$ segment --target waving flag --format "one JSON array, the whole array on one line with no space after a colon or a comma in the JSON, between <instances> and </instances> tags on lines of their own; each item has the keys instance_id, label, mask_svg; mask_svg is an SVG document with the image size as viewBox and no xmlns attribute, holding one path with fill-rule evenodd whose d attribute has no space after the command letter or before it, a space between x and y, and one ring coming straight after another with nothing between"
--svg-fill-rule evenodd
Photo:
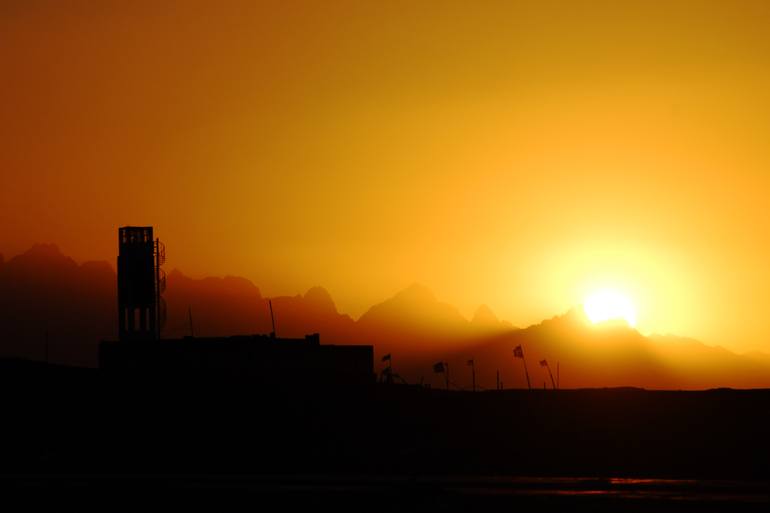
<instances>
[{"instance_id":1,"label":"waving flag","mask_svg":"<svg viewBox=\"0 0 770 513\"><path fill-rule=\"evenodd\" d=\"M531 389L531 384L523 351L522 347L523 346L519 345L514 348L513 353L515 358L521 358L524 366L525 374L527 381L528 389L532 390Z\"/></svg>"},{"instance_id":2,"label":"waving flag","mask_svg":"<svg viewBox=\"0 0 770 513\"><path fill-rule=\"evenodd\" d=\"M389 353L382 357L382 362L389 361L391 360L391 354Z\"/></svg>"},{"instance_id":3,"label":"waving flag","mask_svg":"<svg viewBox=\"0 0 770 513\"><path fill-rule=\"evenodd\" d=\"M552 383L553 389L556 390L557 388L556 382L554 380L553 375L546 359L543 360L539 362L541 367L546 367L548 371L549 376Z\"/></svg>"},{"instance_id":4,"label":"waving flag","mask_svg":"<svg viewBox=\"0 0 770 513\"><path fill-rule=\"evenodd\" d=\"M433 369L435 373L444 373L445 369L444 362L438 362L433 365Z\"/></svg>"}]
</instances>

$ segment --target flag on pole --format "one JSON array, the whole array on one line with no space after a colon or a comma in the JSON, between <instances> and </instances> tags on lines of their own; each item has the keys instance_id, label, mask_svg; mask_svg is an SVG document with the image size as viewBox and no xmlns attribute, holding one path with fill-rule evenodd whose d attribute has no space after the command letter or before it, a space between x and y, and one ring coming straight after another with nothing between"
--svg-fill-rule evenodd
<instances>
[{"instance_id":1,"label":"flag on pole","mask_svg":"<svg viewBox=\"0 0 770 513\"><path fill-rule=\"evenodd\" d=\"M546 367L548 371L549 376L552 383L553 389L556 390L557 388L556 382L555 382L550 368L546 359L543 360L539 362L541 367Z\"/></svg>"},{"instance_id":2,"label":"flag on pole","mask_svg":"<svg viewBox=\"0 0 770 513\"><path fill-rule=\"evenodd\" d=\"M382 362L389 361L391 360L391 354L389 353L382 357Z\"/></svg>"},{"instance_id":3,"label":"flag on pole","mask_svg":"<svg viewBox=\"0 0 770 513\"><path fill-rule=\"evenodd\" d=\"M433 365L433 369L435 373L444 373L445 369L444 362L438 362Z\"/></svg>"},{"instance_id":4,"label":"flag on pole","mask_svg":"<svg viewBox=\"0 0 770 513\"><path fill-rule=\"evenodd\" d=\"M389 384L392 384L393 382L394 375L390 366L387 366L382 370L381 375L381 382Z\"/></svg>"},{"instance_id":5,"label":"flag on pole","mask_svg":"<svg viewBox=\"0 0 770 513\"><path fill-rule=\"evenodd\" d=\"M469 366L473 366L474 365L474 361L475 360L471 359L467 361L467 365Z\"/></svg>"},{"instance_id":6,"label":"flag on pole","mask_svg":"<svg viewBox=\"0 0 770 513\"><path fill-rule=\"evenodd\" d=\"M513 353L515 358L521 358L524 366L525 374L527 381L528 387L531 391L531 384L527 369L526 360L524 356L523 350L521 345L519 345L514 348Z\"/></svg>"}]
</instances>

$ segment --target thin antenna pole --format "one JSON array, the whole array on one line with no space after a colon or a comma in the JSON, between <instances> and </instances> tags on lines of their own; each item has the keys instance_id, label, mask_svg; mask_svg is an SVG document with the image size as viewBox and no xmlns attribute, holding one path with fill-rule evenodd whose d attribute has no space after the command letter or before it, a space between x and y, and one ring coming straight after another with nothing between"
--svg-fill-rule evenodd
<instances>
[{"instance_id":1,"label":"thin antenna pole","mask_svg":"<svg viewBox=\"0 0 770 513\"><path fill-rule=\"evenodd\" d=\"M557 374L556 383L557 389L560 389L560 383L559 379L560 371L560 366L558 360L557 362Z\"/></svg>"},{"instance_id":2,"label":"thin antenna pole","mask_svg":"<svg viewBox=\"0 0 770 513\"><path fill-rule=\"evenodd\" d=\"M192 316L191 308L192 307L188 306L189 327L190 329L190 336L193 337L195 336L194 333L193 317Z\"/></svg>"},{"instance_id":3,"label":"thin antenna pole","mask_svg":"<svg viewBox=\"0 0 770 513\"><path fill-rule=\"evenodd\" d=\"M269 306L271 318L272 329L271 336L272 338L276 338L276 333L274 316L273 311L272 302L273 301L269 300Z\"/></svg>"},{"instance_id":4,"label":"thin antenna pole","mask_svg":"<svg viewBox=\"0 0 770 513\"><path fill-rule=\"evenodd\" d=\"M476 390L476 379L475 366L475 362L473 359L471 364L472 370L472 391L475 392Z\"/></svg>"}]
</instances>

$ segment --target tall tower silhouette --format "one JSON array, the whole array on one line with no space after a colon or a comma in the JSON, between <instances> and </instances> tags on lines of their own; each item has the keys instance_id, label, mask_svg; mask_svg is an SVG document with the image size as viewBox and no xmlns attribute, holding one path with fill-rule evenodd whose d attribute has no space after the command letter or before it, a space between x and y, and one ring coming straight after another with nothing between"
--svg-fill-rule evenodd
<instances>
[{"instance_id":1,"label":"tall tower silhouette","mask_svg":"<svg viewBox=\"0 0 770 513\"><path fill-rule=\"evenodd\" d=\"M147 341L160 339L160 330L165 320L165 303L161 296L165 288L165 275L160 267L165 261L165 249L158 239L153 239L153 227L132 227L119 227L118 282L118 301L119 337L120 341L133 340Z\"/></svg>"}]
</instances>

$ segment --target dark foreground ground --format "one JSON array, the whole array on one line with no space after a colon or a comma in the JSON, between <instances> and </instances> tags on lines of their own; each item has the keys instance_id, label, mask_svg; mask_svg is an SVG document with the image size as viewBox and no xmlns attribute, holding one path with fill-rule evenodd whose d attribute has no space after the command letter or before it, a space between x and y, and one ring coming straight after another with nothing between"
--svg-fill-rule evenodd
<instances>
[{"instance_id":1,"label":"dark foreground ground","mask_svg":"<svg viewBox=\"0 0 770 513\"><path fill-rule=\"evenodd\" d=\"M283 509L366 511L491 511L521 507L543 510L656 511L766 510L770 505L770 391L655 392L631 389L536 391L448 392L408 387L373 386L353 389L312 386L278 387L211 377L158 381L139 375L117 379L92 370L47 367L0 361L1 439L0 496L33 505L58 505L68 501L82 508L146 509L151 499L152 509L254 510L271 504Z\"/></svg>"}]
</instances>

